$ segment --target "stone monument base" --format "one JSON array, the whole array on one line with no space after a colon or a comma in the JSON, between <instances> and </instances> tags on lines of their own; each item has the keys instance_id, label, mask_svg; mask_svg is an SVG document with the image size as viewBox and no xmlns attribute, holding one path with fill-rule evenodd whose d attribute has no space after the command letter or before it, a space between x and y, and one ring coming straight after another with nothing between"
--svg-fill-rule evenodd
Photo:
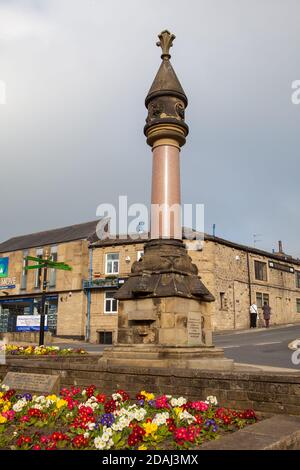
<instances>
[{"instance_id":1,"label":"stone monument base","mask_svg":"<svg viewBox=\"0 0 300 470\"><path fill-rule=\"evenodd\" d=\"M213 346L209 347L201 346L201 347L145 345L146 344L132 345L118 345L105 349L102 356L99 361L99 365L108 366L157 368L195 369L229 371L233 370L234 364L233 360L225 358L222 350Z\"/></svg>"}]
</instances>

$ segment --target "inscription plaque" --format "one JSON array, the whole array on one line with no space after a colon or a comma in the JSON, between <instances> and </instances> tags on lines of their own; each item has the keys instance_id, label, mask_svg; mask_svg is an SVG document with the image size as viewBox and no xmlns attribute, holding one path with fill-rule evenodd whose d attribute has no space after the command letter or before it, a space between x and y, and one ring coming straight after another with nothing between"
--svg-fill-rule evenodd
<instances>
[{"instance_id":1,"label":"inscription plaque","mask_svg":"<svg viewBox=\"0 0 300 470\"><path fill-rule=\"evenodd\" d=\"M188 344L191 345L199 345L202 343L201 326L201 318L198 312L189 312L188 317L187 327L188 335Z\"/></svg>"},{"instance_id":2,"label":"inscription plaque","mask_svg":"<svg viewBox=\"0 0 300 470\"><path fill-rule=\"evenodd\" d=\"M48 395L53 393L58 394L60 387L60 379L59 375L55 375L37 374L30 373L8 372L4 378L2 383L17 391L22 392L29 392L38 393L42 395Z\"/></svg>"}]
</instances>

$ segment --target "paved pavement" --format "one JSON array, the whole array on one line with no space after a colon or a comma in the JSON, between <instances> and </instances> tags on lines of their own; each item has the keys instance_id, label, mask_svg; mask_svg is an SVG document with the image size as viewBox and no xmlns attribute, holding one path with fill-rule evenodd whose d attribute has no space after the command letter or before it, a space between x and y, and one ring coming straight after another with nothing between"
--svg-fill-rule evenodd
<instances>
[{"instance_id":1,"label":"paved pavement","mask_svg":"<svg viewBox=\"0 0 300 470\"><path fill-rule=\"evenodd\" d=\"M268 329L255 329L243 331L238 331L226 333L223 332L214 334L213 339L215 345L223 348L225 356L232 359L236 362L246 364L253 364L284 368L291 368L300 371L300 365L293 364L291 358L293 351L287 346L293 341L300 338L300 324L297 325L289 325L282 327L271 327ZM61 340L55 344L61 347L83 348L90 352L101 352L106 346L81 342L63 342Z\"/></svg>"},{"instance_id":2,"label":"paved pavement","mask_svg":"<svg viewBox=\"0 0 300 470\"><path fill-rule=\"evenodd\" d=\"M284 327L275 327L267 329L253 329L249 331L241 332L234 332L219 334L214 334L213 340L215 345L223 348L225 356L234 360L239 363L264 365L276 367L291 368L300 371L300 365L293 364L291 357L293 352L288 346L292 342L300 337L300 324L296 325L288 325Z\"/></svg>"}]
</instances>

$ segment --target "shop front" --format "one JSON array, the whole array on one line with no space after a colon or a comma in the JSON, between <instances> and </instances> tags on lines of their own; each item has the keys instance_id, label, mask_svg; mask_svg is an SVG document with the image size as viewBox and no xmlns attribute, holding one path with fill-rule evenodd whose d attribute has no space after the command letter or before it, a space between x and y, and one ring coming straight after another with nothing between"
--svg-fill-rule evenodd
<instances>
[{"instance_id":1,"label":"shop front","mask_svg":"<svg viewBox=\"0 0 300 470\"><path fill-rule=\"evenodd\" d=\"M42 296L37 296L35 297L1 298L0 301L0 333L28 331L39 331L41 306ZM47 295L45 304L46 310L46 330L56 334L58 299L58 295Z\"/></svg>"}]
</instances>

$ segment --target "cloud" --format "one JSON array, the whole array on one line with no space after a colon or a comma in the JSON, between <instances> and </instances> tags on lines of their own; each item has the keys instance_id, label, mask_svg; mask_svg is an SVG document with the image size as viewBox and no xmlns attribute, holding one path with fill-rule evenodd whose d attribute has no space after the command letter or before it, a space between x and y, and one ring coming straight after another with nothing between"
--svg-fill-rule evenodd
<instances>
[{"instance_id":1,"label":"cloud","mask_svg":"<svg viewBox=\"0 0 300 470\"><path fill-rule=\"evenodd\" d=\"M175 0L125 0L41 0L0 2L0 78L6 85L6 105L0 107L0 172L1 176L0 241L15 235L94 219L96 208L101 202L116 203L119 194L127 194L130 202L150 202L151 178L151 149L146 145L143 129L146 113L144 99L160 64L160 54L155 45L157 33L168 27L177 36L172 49L172 63L189 99L186 117L191 130L186 145L181 151L183 203L205 203L206 231L211 232L212 224L216 223L217 235L247 244L253 243L253 233L263 233L262 242L256 246L271 250L281 238L288 253L300 254L298 235L300 230L299 205L299 127L300 107L291 103L291 83L300 77L298 58L300 4L298 0L265 0L189 0L183 8L182 2Z\"/></svg>"}]
</instances>

